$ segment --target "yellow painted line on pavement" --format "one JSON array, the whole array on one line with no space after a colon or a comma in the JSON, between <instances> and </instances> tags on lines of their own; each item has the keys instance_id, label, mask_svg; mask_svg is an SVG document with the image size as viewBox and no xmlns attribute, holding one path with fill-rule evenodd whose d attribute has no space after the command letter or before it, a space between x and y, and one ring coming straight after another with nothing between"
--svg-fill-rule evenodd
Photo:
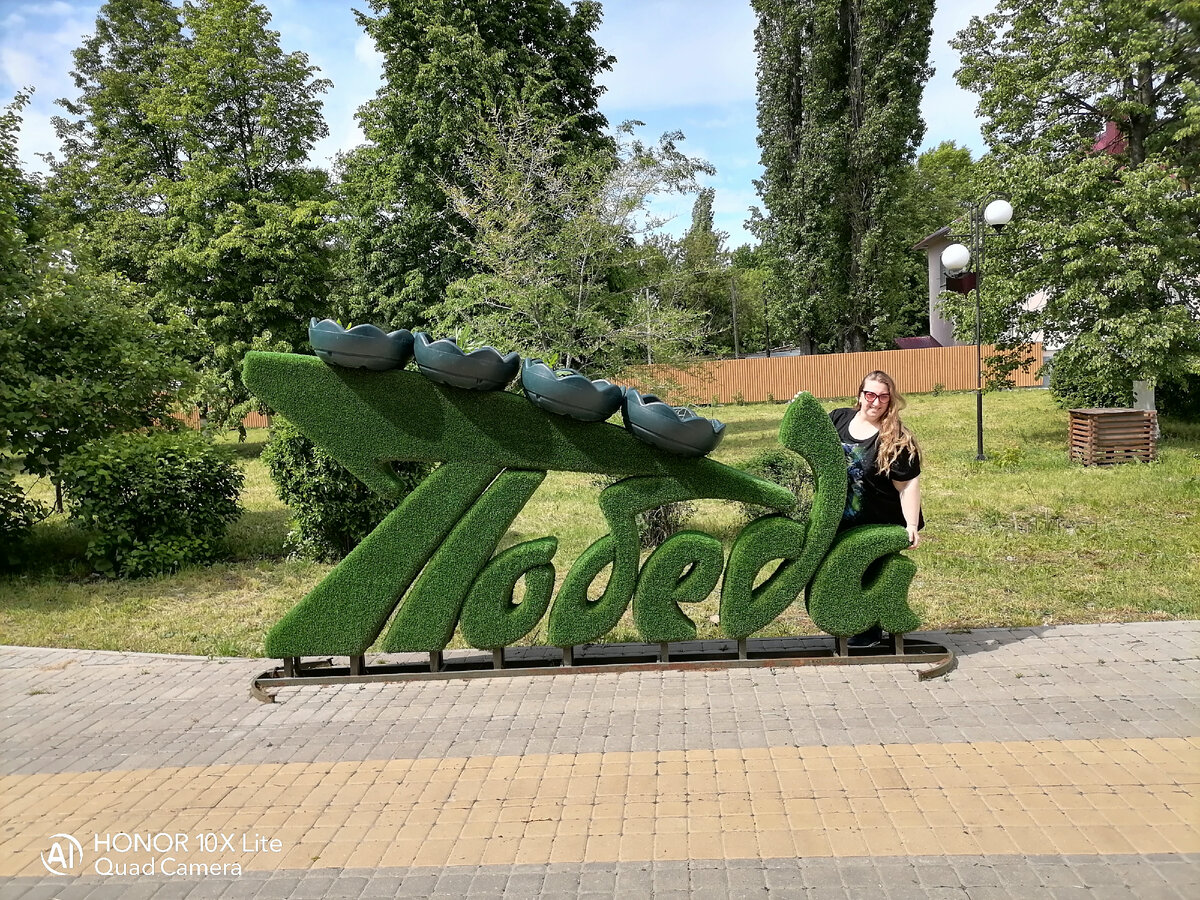
<instances>
[{"instance_id":1,"label":"yellow painted line on pavement","mask_svg":"<svg viewBox=\"0 0 1200 900\"><path fill-rule=\"evenodd\" d=\"M204 766L0 777L0 876L45 876L44 857L79 874L169 874L201 866L215 875L250 869L455 865L691 859L926 855L1200 853L1200 738L786 747ZM68 860L66 838L78 840L82 858Z\"/></svg>"}]
</instances>

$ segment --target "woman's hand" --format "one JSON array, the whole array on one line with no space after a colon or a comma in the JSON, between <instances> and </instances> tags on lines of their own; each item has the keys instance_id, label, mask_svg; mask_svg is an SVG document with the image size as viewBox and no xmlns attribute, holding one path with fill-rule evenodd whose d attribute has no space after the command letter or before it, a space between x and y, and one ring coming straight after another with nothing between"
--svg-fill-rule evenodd
<instances>
[{"instance_id":1,"label":"woman's hand","mask_svg":"<svg viewBox=\"0 0 1200 900\"><path fill-rule=\"evenodd\" d=\"M919 529L921 500L919 476L908 481L892 481L893 485L899 493L900 503L909 539L909 548L916 548L920 542Z\"/></svg>"}]
</instances>

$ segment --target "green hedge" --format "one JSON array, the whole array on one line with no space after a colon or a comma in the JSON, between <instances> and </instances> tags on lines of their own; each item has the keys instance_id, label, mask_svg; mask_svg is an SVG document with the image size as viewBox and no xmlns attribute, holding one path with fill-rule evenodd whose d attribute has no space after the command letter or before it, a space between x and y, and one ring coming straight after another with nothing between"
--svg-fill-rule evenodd
<instances>
[{"instance_id":1,"label":"green hedge","mask_svg":"<svg viewBox=\"0 0 1200 900\"><path fill-rule=\"evenodd\" d=\"M194 432L154 432L117 435L89 443L65 460L61 475L70 515L90 534L86 556L94 569L107 575L137 577L172 572L187 565L211 563L223 555L225 530L242 513L237 501L244 477L225 448L218 448Z\"/></svg>"}]
</instances>

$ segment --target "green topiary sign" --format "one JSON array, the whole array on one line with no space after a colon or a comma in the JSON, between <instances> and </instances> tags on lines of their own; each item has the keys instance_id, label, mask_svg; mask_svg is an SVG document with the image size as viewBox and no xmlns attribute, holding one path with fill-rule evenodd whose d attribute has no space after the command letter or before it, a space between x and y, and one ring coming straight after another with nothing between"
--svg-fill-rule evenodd
<instances>
[{"instance_id":1,"label":"green topiary sign","mask_svg":"<svg viewBox=\"0 0 1200 900\"><path fill-rule=\"evenodd\" d=\"M510 646L530 632L548 611L548 643L564 647L596 641L615 626L632 601L634 623L645 641L656 643L694 639L697 630L681 605L703 600L721 583L720 628L738 640L768 625L804 593L816 626L835 636L853 635L877 623L892 633L908 633L920 624L906 602L916 565L898 552L908 547L905 528L867 525L835 537L846 497L847 467L835 428L815 398L804 392L786 409L779 442L807 460L817 481L810 519L801 523L784 515L796 502L789 490L709 459L677 457L638 440L616 424L582 422L544 412L516 394L445 387L414 372L332 368L315 357L252 351L245 360L244 379L249 388L382 497L398 497L401 489L390 464L401 460L441 463L380 525L269 631L265 644L268 656L361 655L383 634L381 648L386 652L442 650L458 627L467 643L484 650ZM593 473L624 478L600 493L599 504L610 531L579 555L555 596L557 538L545 536L494 553L504 534L550 470ZM732 500L777 510L750 523L736 536L727 560L720 540L698 531L683 531L666 540L641 566L637 514L667 503L703 498ZM588 587L607 568L609 581L599 599L589 600ZM524 598L514 604L514 588L524 578ZM774 573L755 587L761 571L774 563Z\"/></svg>"}]
</instances>

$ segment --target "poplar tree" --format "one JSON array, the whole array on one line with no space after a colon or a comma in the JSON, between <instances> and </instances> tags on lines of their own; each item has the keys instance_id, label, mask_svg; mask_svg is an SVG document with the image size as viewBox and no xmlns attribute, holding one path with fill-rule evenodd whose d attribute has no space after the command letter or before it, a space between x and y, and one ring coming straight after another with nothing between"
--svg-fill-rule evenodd
<instances>
[{"instance_id":1,"label":"poplar tree","mask_svg":"<svg viewBox=\"0 0 1200 900\"><path fill-rule=\"evenodd\" d=\"M690 227L680 240L680 264L682 271L681 299L684 305L705 315L712 348L722 355L731 355L734 348L732 314L733 290L729 256L724 246L728 234L715 228L713 208L715 193L714 188L702 188L694 204Z\"/></svg>"},{"instance_id":2,"label":"poplar tree","mask_svg":"<svg viewBox=\"0 0 1200 900\"><path fill-rule=\"evenodd\" d=\"M777 336L810 352L823 350L852 351L887 345L893 335L888 321L905 301L897 274L908 248L895 238L906 170L925 131L918 111L922 89L931 72L927 62L934 0L752 0L757 16L759 141L765 175L756 184L767 211L751 223L773 260L781 295L773 305Z\"/></svg>"}]
</instances>

